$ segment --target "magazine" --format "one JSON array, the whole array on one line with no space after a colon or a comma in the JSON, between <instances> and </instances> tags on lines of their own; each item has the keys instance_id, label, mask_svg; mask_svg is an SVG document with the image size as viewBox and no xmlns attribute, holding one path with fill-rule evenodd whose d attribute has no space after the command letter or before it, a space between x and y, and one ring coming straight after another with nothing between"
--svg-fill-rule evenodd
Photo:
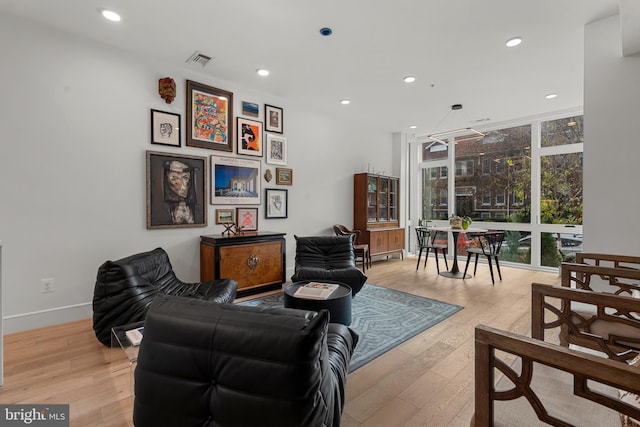
<instances>
[{"instance_id":1,"label":"magazine","mask_svg":"<svg viewBox=\"0 0 640 427\"><path fill-rule=\"evenodd\" d=\"M140 345L143 335L144 327L140 327L129 330L126 331L126 336L133 346L136 346Z\"/></svg>"},{"instance_id":2,"label":"magazine","mask_svg":"<svg viewBox=\"0 0 640 427\"><path fill-rule=\"evenodd\" d=\"M294 294L294 296L299 298L320 299L326 299L340 286L336 284L323 283L319 282L311 282L299 287Z\"/></svg>"}]
</instances>

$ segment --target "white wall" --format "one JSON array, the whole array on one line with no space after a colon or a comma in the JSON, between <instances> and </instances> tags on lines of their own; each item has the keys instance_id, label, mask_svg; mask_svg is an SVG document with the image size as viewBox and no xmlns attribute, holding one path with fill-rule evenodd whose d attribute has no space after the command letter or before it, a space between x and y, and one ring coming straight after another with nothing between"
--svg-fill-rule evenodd
<instances>
[{"instance_id":1,"label":"white wall","mask_svg":"<svg viewBox=\"0 0 640 427\"><path fill-rule=\"evenodd\" d=\"M0 238L3 243L3 299L6 333L92 316L91 301L97 268L102 262L161 246L167 250L178 277L186 281L199 280L199 235L220 233L222 228L214 225L214 209L231 206L208 205L208 227L158 230L146 230L145 150L151 150L203 156L225 153L183 146L179 148L150 145L150 108L179 113L185 119L185 79L190 79L234 92L236 115L243 100L284 107L284 133L289 142L288 167L293 168L294 185L289 188L289 217L285 220L264 220L264 206L259 207L259 230L287 232L287 278L292 274L295 246L293 235L329 234L332 223L352 225L353 173L366 171L368 163L392 175L395 167L391 134L341 118L314 111L312 106L296 105L201 73L197 67L174 68L152 60L143 60L128 53L5 15L0 16L0 78L3 87L0 105ZM157 94L158 77L173 76L178 86L178 97L169 106ZM55 293L40 294L40 279L55 278ZM276 185L262 180L263 188Z\"/></svg>"},{"instance_id":2,"label":"white wall","mask_svg":"<svg viewBox=\"0 0 640 427\"><path fill-rule=\"evenodd\" d=\"M585 68L584 111L585 121L584 172L584 250L591 252L604 252L633 255L640 255L640 230L637 226L640 209L640 199L638 187L640 165L640 56L622 57L619 16L614 16L590 24L585 27Z\"/></svg>"}]
</instances>

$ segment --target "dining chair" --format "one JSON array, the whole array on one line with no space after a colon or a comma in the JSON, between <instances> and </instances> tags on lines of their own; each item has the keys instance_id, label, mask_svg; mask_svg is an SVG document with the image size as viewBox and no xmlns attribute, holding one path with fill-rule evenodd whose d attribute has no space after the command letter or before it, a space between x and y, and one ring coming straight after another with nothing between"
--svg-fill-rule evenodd
<instances>
[{"instance_id":1,"label":"dining chair","mask_svg":"<svg viewBox=\"0 0 640 427\"><path fill-rule=\"evenodd\" d=\"M347 235L354 235L354 242L353 246L354 250L354 254L356 261L360 260L362 261L363 271L366 271L366 267L371 268L371 258L368 244L360 244L359 240L360 234L360 230L350 230L345 226L340 224L336 224L332 227L336 236Z\"/></svg>"},{"instance_id":2,"label":"dining chair","mask_svg":"<svg viewBox=\"0 0 640 427\"><path fill-rule=\"evenodd\" d=\"M415 230L416 230L419 253L416 269L418 269L423 250L426 250L424 265L425 268L426 266L430 249L434 251L436 262L437 272L440 272L439 268L438 253L440 251L444 259L447 270L449 269L448 262L446 257L448 248L447 244L434 243L437 232L436 230L431 230L425 227L416 227Z\"/></svg>"},{"instance_id":3,"label":"dining chair","mask_svg":"<svg viewBox=\"0 0 640 427\"><path fill-rule=\"evenodd\" d=\"M487 257L488 263L490 269L492 284L495 284L492 262L494 259L500 280L502 280L500 268L498 259L500 254L501 247L505 237L505 232L499 231L500 232L467 233L469 240L477 242L477 247L473 246L467 248L467 259L464 274L466 275L470 262L471 256L475 254L474 275L475 277L478 261L479 256L482 255Z\"/></svg>"}]
</instances>

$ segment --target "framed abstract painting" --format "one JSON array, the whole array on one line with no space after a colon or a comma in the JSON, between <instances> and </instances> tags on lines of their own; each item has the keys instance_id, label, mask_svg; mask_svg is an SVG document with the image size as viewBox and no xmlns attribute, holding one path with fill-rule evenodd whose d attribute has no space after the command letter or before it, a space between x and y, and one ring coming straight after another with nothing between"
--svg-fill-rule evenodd
<instances>
[{"instance_id":1,"label":"framed abstract painting","mask_svg":"<svg viewBox=\"0 0 640 427\"><path fill-rule=\"evenodd\" d=\"M186 107L187 115L186 123L187 127L186 136L186 146L233 152L233 93L224 90L187 80L187 103Z\"/></svg>"},{"instance_id":2,"label":"framed abstract painting","mask_svg":"<svg viewBox=\"0 0 640 427\"><path fill-rule=\"evenodd\" d=\"M263 141L262 122L247 119L238 116L236 129L237 135L237 154L262 157L263 153Z\"/></svg>"}]
</instances>

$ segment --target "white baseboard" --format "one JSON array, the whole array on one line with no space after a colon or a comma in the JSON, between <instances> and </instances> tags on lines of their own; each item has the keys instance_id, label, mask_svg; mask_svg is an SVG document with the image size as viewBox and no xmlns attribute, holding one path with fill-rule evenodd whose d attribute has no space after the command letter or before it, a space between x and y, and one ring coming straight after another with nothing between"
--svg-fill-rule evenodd
<instances>
[{"instance_id":1,"label":"white baseboard","mask_svg":"<svg viewBox=\"0 0 640 427\"><path fill-rule=\"evenodd\" d=\"M92 302L68 306L55 308L3 317L3 333L6 334L18 332L83 319L90 318L93 316Z\"/></svg>"}]
</instances>

